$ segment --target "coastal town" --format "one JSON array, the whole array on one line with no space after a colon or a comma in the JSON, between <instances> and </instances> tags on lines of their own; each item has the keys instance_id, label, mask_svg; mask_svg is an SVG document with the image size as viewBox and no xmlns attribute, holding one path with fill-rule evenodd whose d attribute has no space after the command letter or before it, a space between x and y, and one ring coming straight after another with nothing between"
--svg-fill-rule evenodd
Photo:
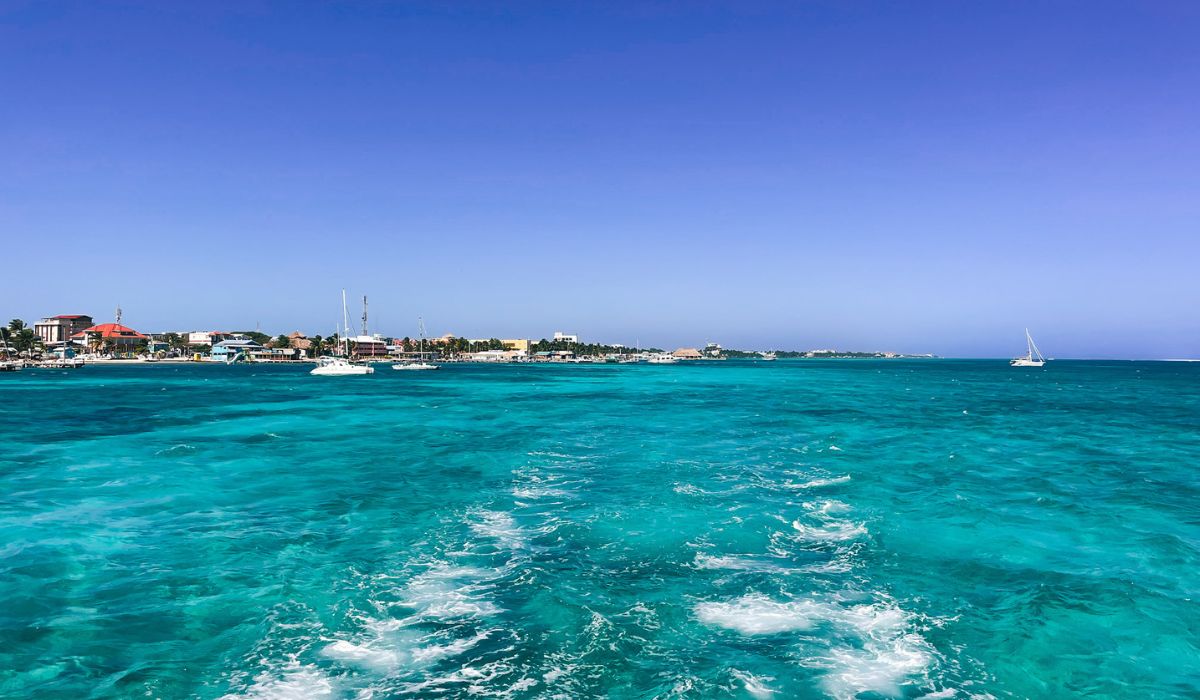
<instances>
[{"instance_id":1,"label":"coastal town","mask_svg":"<svg viewBox=\"0 0 1200 700\"><path fill-rule=\"evenodd\" d=\"M432 338L424 337L423 323L418 337L392 337L369 332L365 310L357 334L342 329L329 336L307 335L298 331L273 335L261 331L193 330L145 332L123 324L119 307L112 322L99 322L89 314L61 314L43 317L31 325L17 318L0 328L0 371L13 371L27 367L72 368L109 363L205 362L223 364L252 363L312 363L334 356L358 362L439 362L511 363L530 362L580 363L631 363L672 364L680 362L749 359L769 362L779 358L904 357L896 352L848 353L832 350L814 350L799 352L750 351L726 349L716 343L667 350L634 344L584 342L577 334L555 331L549 338L470 338L448 333Z\"/></svg>"}]
</instances>

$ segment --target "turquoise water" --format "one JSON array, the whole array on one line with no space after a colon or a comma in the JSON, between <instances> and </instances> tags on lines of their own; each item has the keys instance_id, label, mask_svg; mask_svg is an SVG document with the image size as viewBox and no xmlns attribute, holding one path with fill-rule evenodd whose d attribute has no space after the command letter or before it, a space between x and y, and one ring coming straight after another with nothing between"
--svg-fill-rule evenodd
<instances>
[{"instance_id":1,"label":"turquoise water","mask_svg":"<svg viewBox=\"0 0 1200 700\"><path fill-rule=\"evenodd\" d=\"M379 371L368 377L313 378L302 367L140 366L0 374L0 696L49 698L732 697L776 698L1200 697L1200 364L1054 362L1039 371L980 361L733 361L671 366L450 366L437 373Z\"/></svg>"}]
</instances>

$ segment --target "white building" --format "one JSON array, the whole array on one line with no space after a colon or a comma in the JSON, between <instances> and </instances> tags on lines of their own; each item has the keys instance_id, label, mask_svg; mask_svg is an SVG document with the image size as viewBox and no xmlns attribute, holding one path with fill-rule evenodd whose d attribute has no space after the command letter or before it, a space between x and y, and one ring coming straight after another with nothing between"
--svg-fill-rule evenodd
<instances>
[{"instance_id":1,"label":"white building","mask_svg":"<svg viewBox=\"0 0 1200 700\"><path fill-rule=\"evenodd\" d=\"M555 331L553 338L554 342L579 343L579 336L575 334L565 334L560 331Z\"/></svg>"}]
</instances>

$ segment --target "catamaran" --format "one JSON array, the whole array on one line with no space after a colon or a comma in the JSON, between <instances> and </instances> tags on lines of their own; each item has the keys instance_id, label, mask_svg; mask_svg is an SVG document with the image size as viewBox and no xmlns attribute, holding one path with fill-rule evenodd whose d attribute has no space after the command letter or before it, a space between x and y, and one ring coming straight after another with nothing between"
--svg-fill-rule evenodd
<instances>
[{"instance_id":1,"label":"catamaran","mask_svg":"<svg viewBox=\"0 0 1200 700\"><path fill-rule=\"evenodd\" d=\"M347 359L350 354L350 340L348 336L348 316L345 291L343 288L342 292L343 308L343 331L339 336L345 343L345 357L322 357L318 362L318 366L310 371L310 375L323 376L341 376L373 374L374 370L369 364L353 364Z\"/></svg>"},{"instance_id":2,"label":"catamaran","mask_svg":"<svg viewBox=\"0 0 1200 700\"><path fill-rule=\"evenodd\" d=\"M1034 342L1028 329L1025 332L1027 340L1027 352L1026 356L1016 358L1010 361L1010 365L1016 367L1042 367L1046 361Z\"/></svg>"}]
</instances>

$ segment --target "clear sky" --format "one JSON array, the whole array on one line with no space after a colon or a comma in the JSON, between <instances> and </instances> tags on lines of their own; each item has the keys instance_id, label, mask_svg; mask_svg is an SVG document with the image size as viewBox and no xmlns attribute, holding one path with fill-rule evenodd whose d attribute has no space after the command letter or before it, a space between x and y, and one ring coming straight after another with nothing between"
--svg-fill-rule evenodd
<instances>
[{"instance_id":1,"label":"clear sky","mask_svg":"<svg viewBox=\"0 0 1200 700\"><path fill-rule=\"evenodd\" d=\"M715 341L734 347L876 349L972 356L1010 356L1021 350L1026 325L1049 356L1200 357L1200 4L1192 2L682 2L672 3L576 2L0 2L0 317L87 313L107 321L118 302L138 330L254 328L328 334L340 316L340 290L370 295L374 331L414 335L419 314L433 334L538 338L562 329L590 340L679 346Z\"/></svg>"}]
</instances>

